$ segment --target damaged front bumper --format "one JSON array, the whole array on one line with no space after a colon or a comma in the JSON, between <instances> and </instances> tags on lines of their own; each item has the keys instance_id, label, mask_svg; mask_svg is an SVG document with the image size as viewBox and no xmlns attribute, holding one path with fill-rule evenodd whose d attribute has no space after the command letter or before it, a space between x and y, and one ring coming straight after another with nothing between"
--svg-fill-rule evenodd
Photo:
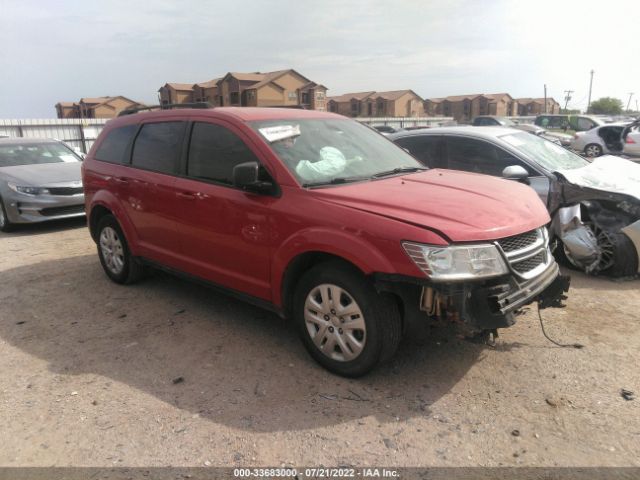
<instances>
[{"instance_id":1,"label":"damaged front bumper","mask_svg":"<svg viewBox=\"0 0 640 480\"><path fill-rule=\"evenodd\" d=\"M558 264L552 260L544 271L529 279L523 279L512 273L489 281L452 284L435 284L425 280L381 274L376 274L375 283L378 290L392 293L400 297L404 303L405 332L409 331L426 321L437 323L449 321L460 325L470 334L483 331L509 327L515 323L515 318L523 307L534 302L539 302L541 308L561 306L570 285L570 277L560 275Z\"/></svg>"}]
</instances>

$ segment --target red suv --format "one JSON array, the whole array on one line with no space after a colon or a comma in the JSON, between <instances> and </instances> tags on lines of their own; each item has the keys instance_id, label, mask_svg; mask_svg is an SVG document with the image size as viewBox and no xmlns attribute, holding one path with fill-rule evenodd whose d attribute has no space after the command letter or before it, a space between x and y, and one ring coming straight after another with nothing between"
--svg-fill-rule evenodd
<instances>
[{"instance_id":1,"label":"red suv","mask_svg":"<svg viewBox=\"0 0 640 480\"><path fill-rule=\"evenodd\" d=\"M568 287L549 251L547 231L548 212L533 190L521 184L478 174L425 168L402 149L368 127L334 114L306 110L245 108L181 109L129 114L109 121L82 165L89 227L106 274L117 283L130 283L140 278L148 265L203 281L295 321L307 351L325 368L345 376L360 376L394 354L402 337L420 322L449 320L462 324L469 333L484 334L512 325L519 308L534 301L557 303Z\"/></svg>"}]
</instances>

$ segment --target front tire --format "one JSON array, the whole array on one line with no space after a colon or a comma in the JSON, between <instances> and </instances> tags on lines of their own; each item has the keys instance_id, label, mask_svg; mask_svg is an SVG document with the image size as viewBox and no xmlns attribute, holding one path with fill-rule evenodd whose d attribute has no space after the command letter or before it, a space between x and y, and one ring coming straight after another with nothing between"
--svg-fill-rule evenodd
<instances>
[{"instance_id":1,"label":"front tire","mask_svg":"<svg viewBox=\"0 0 640 480\"><path fill-rule=\"evenodd\" d=\"M0 198L0 231L5 232L10 232L13 228L13 224L9 221L8 217L2 198Z\"/></svg>"},{"instance_id":2,"label":"front tire","mask_svg":"<svg viewBox=\"0 0 640 480\"><path fill-rule=\"evenodd\" d=\"M303 275L294 294L294 319L305 348L314 359L329 371L347 377L357 377L366 374L377 365L390 359L396 351L401 338L401 318L397 304L390 296L378 293L367 279L354 268L340 262L327 262L315 266Z\"/></svg>"},{"instance_id":3,"label":"front tire","mask_svg":"<svg viewBox=\"0 0 640 480\"><path fill-rule=\"evenodd\" d=\"M128 284L133 283L138 280L143 276L144 267L131 254L125 237L115 217L111 215L106 215L98 222L97 233L97 246L99 258L104 271L111 280L119 284Z\"/></svg>"},{"instance_id":4,"label":"front tire","mask_svg":"<svg viewBox=\"0 0 640 480\"><path fill-rule=\"evenodd\" d=\"M600 145L596 144L588 144L584 149L584 153L586 157L593 158L598 157L602 155L603 151L602 147Z\"/></svg>"}]
</instances>

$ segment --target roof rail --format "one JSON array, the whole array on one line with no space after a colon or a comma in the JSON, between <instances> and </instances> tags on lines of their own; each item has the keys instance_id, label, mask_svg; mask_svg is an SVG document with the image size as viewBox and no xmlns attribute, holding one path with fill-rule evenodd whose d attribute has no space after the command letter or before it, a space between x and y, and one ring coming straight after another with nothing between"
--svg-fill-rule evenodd
<instances>
[{"instance_id":1,"label":"roof rail","mask_svg":"<svg viewBox=\"0 0 640 480\"><path fill-rule=\"evenodd\" d=\"M137 113L141 111L156 110L164 110L176 108L184 108L203 109L214 108L214 105L208 102L196 102L192 103L172 104L155 105L140 107L132 108L121 111L117 117L129 115Z\"/></svg>"}]
</instances>

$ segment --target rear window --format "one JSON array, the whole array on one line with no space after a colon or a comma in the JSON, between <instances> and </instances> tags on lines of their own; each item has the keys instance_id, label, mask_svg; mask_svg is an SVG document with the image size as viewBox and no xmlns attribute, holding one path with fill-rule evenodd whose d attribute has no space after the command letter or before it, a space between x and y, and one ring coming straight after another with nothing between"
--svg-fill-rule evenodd
<instances>
[{"instance_id":1,"label":"rear window","mask_svg":"<svg viewBox=\"0 0 640 480\"><path fill-rule=\"evenodd\" d=\"M175 174L178 170L178 162L181 151L185 126L185 122L163 122L161 123L151 123L143 125L135 141L132 156L132 165L144 169L156 171L169 174Z\"/></svg>"},{"instance_id":2,"label":"rear window","mask_svg":"<svg viewBox=\"0 0 640 480\"><path fill-rule=\"evenodd\" d=\"M126 151L137 129L137 125L129 125L117 128L116 128L108 132L105 138L96 151L95 158L102 161L121 164L128 163L128 158L125 158Z\"/></svg>"}]
</instances>

